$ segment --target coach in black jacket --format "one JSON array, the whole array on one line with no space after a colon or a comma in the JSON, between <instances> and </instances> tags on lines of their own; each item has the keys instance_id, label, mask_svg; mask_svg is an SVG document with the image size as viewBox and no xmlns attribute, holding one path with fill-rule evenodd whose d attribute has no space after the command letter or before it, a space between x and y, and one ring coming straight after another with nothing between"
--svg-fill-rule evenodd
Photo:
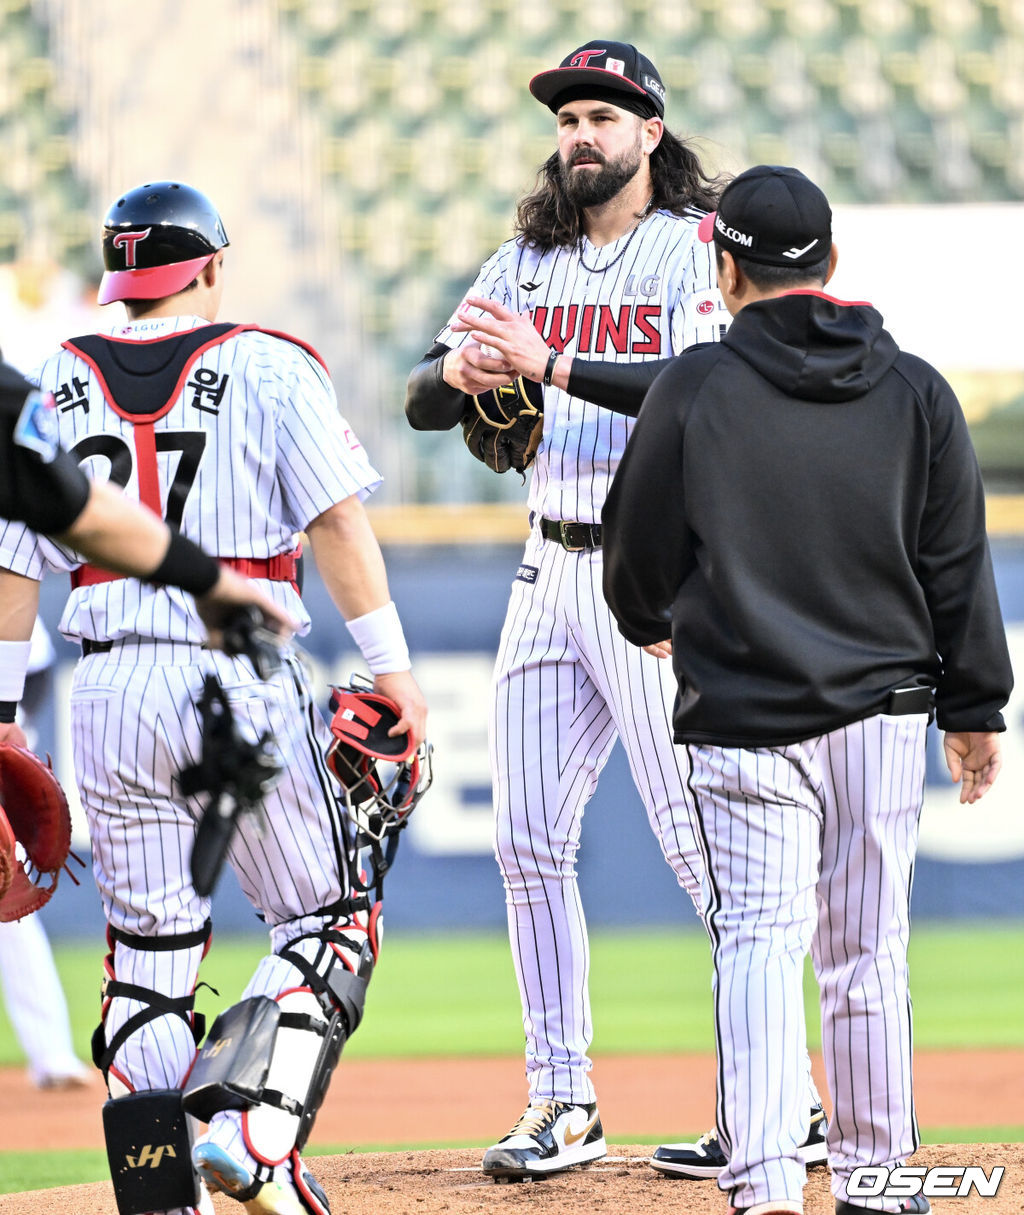
<instances>
[{"instance_id":1,"label":"coach in black jacket","mask_svg":"<svg viewBox=\"0 0 1024 1215\"><path fill-rule=\"evenodd\" d=\"M974 802L989 788L1000 766L998 738L1012 677L985 530L983 485L961 409L949 385L931 365L900 350L871 305L834 300L821 291L835 267L829 204L820 190L795 169L759 165L735 178L702 226L702 239L715 241L721 292L735 320L719 345L693 348L672 362L651 387L604 509L605 592L623 635L642 646L670 637L679 689L674 715L675 739L687 748L703 838L710 857L707 923L716 945L716 1020L720 1052L719 1131L731 1162L719 1182L739 1211L769 1201L771 1212L797 1209L804 1178L796 1152L806 1111L796 1059L804 1036L799 976L810 945L822 987L825 1056L836 1111L828 1137L838 1211L929 1209L920 1195L909 1208L868 1190L854 1169L900 1163L918 1144L910 1084L910 1020L906 973L909 889L922 798L926 726L934 706L952 778L962 782L961 802Z\"/></svg>"}]
</instances>

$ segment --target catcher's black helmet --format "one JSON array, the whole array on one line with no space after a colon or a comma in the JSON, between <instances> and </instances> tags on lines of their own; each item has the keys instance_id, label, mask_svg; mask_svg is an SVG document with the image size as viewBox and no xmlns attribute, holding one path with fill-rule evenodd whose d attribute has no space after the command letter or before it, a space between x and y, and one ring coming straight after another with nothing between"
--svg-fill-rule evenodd
<instances>
[{"instance_id":1,"label":"catcher's black helmet","mask_svg":"<svg viewBox=\"0 0 1024 1215\"><path fill-rule=\"evenodd\" d=\"M99 304L128 299L160 299L184 289L199 274L220 248L229 244L220 216L210 200L199 191L179 181L142 184L119 197L110 207L104 221L102 248L105 270L98 293Z\"/></svg>"},{"instance_id":2,"label":"catcher's black helmet","mask_svg":"<svg viewBox=\"0 0 1024 1215\"><path fill-rule=\"evenodd\" d=\"M348 686L333 686L330 704L333 714L330 727L334 740L327 753L327 764L341 786L348 813L356 827L367 837L378 841L404 826L410 814L432 782L431 748L426 742L417 747L409 732L390 738L388 732L400 719L398 707L392 700L375 692L361 677L353 675Z\"/></svg>"}]
</instances>

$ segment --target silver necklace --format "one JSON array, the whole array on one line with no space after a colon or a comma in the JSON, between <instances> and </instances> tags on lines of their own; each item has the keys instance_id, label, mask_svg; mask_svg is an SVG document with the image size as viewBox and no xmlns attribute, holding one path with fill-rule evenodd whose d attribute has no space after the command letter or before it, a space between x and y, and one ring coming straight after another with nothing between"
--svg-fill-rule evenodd
<instances>
[{"instance_id":1,"label":"silver necklace","mask_svg":"<svg viewBox=\"0 0 1024 1215\"><path fill-rule=\"evenodd\" d=\"M602 274L614 266L625 254L639 228L647 217L653 204L653 194L639 215L635 224L622 248L611 261L601 267L595 268L587 265L583 256L583 241L581 236L578 256L582 268L592 274Z\"/></svg>"}]
</instances>

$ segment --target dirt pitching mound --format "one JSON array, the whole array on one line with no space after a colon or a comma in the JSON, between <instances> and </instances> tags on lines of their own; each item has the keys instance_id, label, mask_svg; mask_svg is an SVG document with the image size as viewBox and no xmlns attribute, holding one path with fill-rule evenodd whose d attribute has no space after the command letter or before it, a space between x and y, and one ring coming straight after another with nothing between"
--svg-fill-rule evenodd
<instances>
[{"instance_id":1,"label":"dirt pitching mound","mask_svg":"<svg viewBox=\"0 0 1024 1215\"><path fill-rule=\"evenodd\" d=\"M480 1153L477 1149L357 1154L310 1158L310 1164L327 1193L333 1211L348 1215L536 1215L641 1215L674 1212L684 1215L724 1215L729 1204L714 1182L663 1179L649 1167L650 1147L611 1145L606 1160L538 1182L499 1185L479 1173ZM916 1166L980 1165L990 1174L993 1166L1002 1165L1006 1171L997 1196L931 1200L936 1215L1017 1215L1024 1210L1024 1144L946 1144L922 1146L910 1163ZM0 1196L0 1215L115 1215L110 1183L95 1184ZM834 1215L827 1168L811 1169L805 1193L805 1215ZM218 1215L239 1215L239 1204L218 1194L214 1203Z\"/></svg>"}]
</instances>

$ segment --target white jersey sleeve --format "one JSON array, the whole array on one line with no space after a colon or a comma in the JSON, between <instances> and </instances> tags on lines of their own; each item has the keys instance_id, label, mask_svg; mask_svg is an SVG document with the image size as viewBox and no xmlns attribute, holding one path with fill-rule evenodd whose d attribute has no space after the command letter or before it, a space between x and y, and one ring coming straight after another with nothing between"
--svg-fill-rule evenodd
<instances>
[{"instance_id":1,"label":"white jersey sleeve","mask_svg":"<svg viewBox=\"0 0 1024 1215\"><path fill-rule=\"evenodd\" d=\"M324 368L302 347L277 337L254 330L234 340L242 350L251 348L251 359L246 368L254 396L261 396L273 406L276 432L276 478L280 487L282 512L293 529L298 532L333 505L355 494L363 500L381 484L382 476L370 465L366 452L339 410L333 386Z\"/></svg>"},{"instance_id":2,"label":"white jersey sleeve","mask_svg":"<svg viewBox=\"0 0 1024 1215\"><path fill-rule=\"evenodd\" d=\"M517 241L511 240L506 242L485 262L464 298L472 295L490 299L512 309L515 291L516 268L522 261L525 252ZM454 332L451 327L458 319L457 309L436 336L434 341L455 349L470 340L470 332Z\"/></svg>"},{"instance_id":3,"label":"white jersey sleeve","mask_svg":"<svg viewBox=\"0 0 1024 1215\"><path fill-rule=\"evenodd\" d=\"M0 567L40 582L49 570L66 572L76 567L80 559L69 550L48 539L33 532L22 524L0 519Z\"/></svg>"}]
</instances>

